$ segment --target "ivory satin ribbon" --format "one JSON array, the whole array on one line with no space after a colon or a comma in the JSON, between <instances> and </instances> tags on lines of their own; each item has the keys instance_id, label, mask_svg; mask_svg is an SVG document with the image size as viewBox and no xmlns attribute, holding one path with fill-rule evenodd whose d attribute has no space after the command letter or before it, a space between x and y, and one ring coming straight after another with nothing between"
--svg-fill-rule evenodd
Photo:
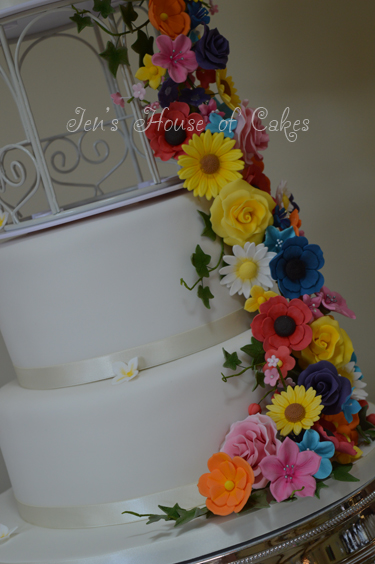
<instances>
[{"instance_id":1,"label":"ivory satin ribbon","mask_svg":"<svg viewBox=\"0 0 375 564\"><path fill-rule=\"evenodd\" d=\"M162 513L157 505L172 506L177 502L187 510L200 505L204 505L205 498L199 494L196 483L166 491L126 501L92 505L60 507L49 507L33 506L25 504L16 499L17 507L22 518L29 523L42 527L57 529L79 529L124 524L139 521L138 517L128 514L123 515L122 511L131 511L141 514Z\"/></svg>"},{"instance_id":2,"label":"ivory satin ribbon","mask_svg":"<svg viewBox=\"0 0 375 564\"><path fill-rule=\"evenodd\" d=\"M128 363L133 357L138 357L138 368L142 370L170 362L198 352L221 343L240 334L249 328L246 318L243 314L243 308L215 321L188 331L164 339L103 356L54 366L35 368L14 367L19 384L25 388L39 390L43 390L68 387L103 380L114 376L112 366L114 362L122 361Z\"/></svg>"}]
</instances>

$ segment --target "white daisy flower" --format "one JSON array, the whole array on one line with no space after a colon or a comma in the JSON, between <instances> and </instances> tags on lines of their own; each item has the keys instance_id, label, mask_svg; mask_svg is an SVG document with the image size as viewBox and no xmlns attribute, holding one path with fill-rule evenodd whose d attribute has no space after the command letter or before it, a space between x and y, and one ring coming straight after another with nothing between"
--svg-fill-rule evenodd
<instances>
[{"instance_id":1,"label":"white daisy flower","mask_svg":"<svg viewBox=\"0 0 375 564\"><path fill-rule=\"evenodd\" d=\"M255 284L267 290L273 286L273 282L270 271L269 263L276 254L272 252L268 252L268 248L262 243L258 245L254 243L247 242L244 246L234 245L232 249L234 255L230 256L224 256L223 259L228 265L220 269L219 273L226 276L221 280L221 285L226 285L230 290L230 295L238 294L243 295L247 299L249 298L251 289Z\"/></svg>"},{"instance_id":2,"label":"white daisy flower","mask_svg":"<svg viewBox=\"0 0 375 564\"><path fill-rule=\"evenodd\" d=\"M11 535L18 527L14 527L13 529L9 530L8 527L2 524L0 524L0 543L8 539Z\"/></svg>"},{"instance_id":3,"label":"white daisy flower","mask_svg":"<svg viewBox=\"0 0 375 564\"><path fill-rule=\"evenodd\" d=\"M349 362L344 366L338 369L338 373L343 376L349 379L351 383L352 387L352 393L351 398L358 401L365 400L368 394L364 389L366 387L366 383L362 379L362 375L361 371L355 369L355 362Z\"/></svg>"},{"instance_id":4,"label":"white daisy flower","mask_svg":"<svg viewBox=\"0 0 375 564\"><path fill-rule=\"evenodd\" d=\"M138 370L138 357L134 357L136 358L131 359L128 364L121 362L116 362L112 364L112 368L115 375L112 381L112 384L118 384L129 381L138 375L139 371Z\"/></svg>"}]
</instances>

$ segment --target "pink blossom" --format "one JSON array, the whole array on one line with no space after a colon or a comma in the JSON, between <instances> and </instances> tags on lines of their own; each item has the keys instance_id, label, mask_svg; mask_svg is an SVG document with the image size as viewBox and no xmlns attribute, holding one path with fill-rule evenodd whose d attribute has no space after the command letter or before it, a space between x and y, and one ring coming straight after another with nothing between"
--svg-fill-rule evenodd
<instances>
[{"instance_id":1,"label":"pink blossom","mask_svg":"<svg viewBox=\"0 0 375 564\"><path fill-rule=\"evenodd\" d=\"M270 385L275 386L279 378L279 373L277 369L277 368L272 367L274 368L269 368L264 370L265 377L264 379L264 383Z\"/></svg>"},{"instance_id":2,"label":"pink blossom","mask_svg":"<svg viewBox=\"0 0 375 564\"><path fill-rule=\"evenodd\" d=\"M235 131L236 147L240 149L243 153L245 163L248 165L252 164L252 159L255 155L257 160L262 160L263 156L258 152L265 150L268 145L269 137L258 115L254 109L246 107L246 103L241 104L241 113L238 117L238 123Z\"/></svg>"},{"instance_id":3,"label":"pink blossom","mask_svg":"<svg viewBox=\"0 0 375 564\"><path fill-rule=\"evenodd\" d=\"M209 123L209 117L212 112L215 112L222 117L224 117L226 113L217 111L217 104L216 102L212 97L208 104L201 104L198 108L203 118L204 123L207 124Z\"/></svg>"},{"instance_id":4,"label":"pink blossom","mask_svg":"<svg viewBox=\"0 0 375 564\"><path fill-rule=\"evenodd\" d=\"M138 98L141 100L143 100L146 94L146 90L145 89L141 83L137 83L137 84L132 85L133 93L134 98Z\"/></svg>"},{"instance_id":5,"label":"pink blossom","mask_svg":"<svg viewBox=\"0 0 375 564\"><path fill-rule=\"evenodd\" d=\"M321 457L312 451L304 451L300 452L298 445L288 437L287 437L279 447L277 453L266 457L260 462L261 472L266 479L271 481L270 491L278 503L290 497L294 491L296 496L301 497L313 496L316 489L316 480L312 477L318 471L321 461Z\"/></svg>"},{"instance_id":6,"label":"pink blossom","mask_svg":"<svg viewBox=\"0 0 375 564\"><path fill-rule=\"evenodd\" d=\"M121 106L123 109L125 105L124 99L119 92L114 93L116 94L111 94L111 97L114 103L115 104Z\"/></svg>"},{"instance_id":7,"label":"pink blossom","mask_svg":"<svg viewBox=\"0 0 375 564\"><path fill-rule=\"evenodd\" d=\"M210 13L212 16L216 13L220 12L219 11L218 5L214 5L213 2L213 0L210 0L210 10L209 8Z\"/></svg>"},{"instance_id":8,"label":"pink blossom","mask_svg":"<svg viewBox=\"0 0 375 564\"><path fill-rule=\"evenodd\" d=\"M185 82L189 73L195 71L198 67L195 53L191 49L192 43L190 39L184 35L179 35L174 41L168 35L161 35L155 40L161 53L153 54L152 61L154 65L167 69L170 76L174 82L179 83Z\"/></svg>"},{"instance_id":9,"label":"pink blossom","mask_svg":"<svg viewBox=\"0 0 375 564\"><path fill-rule=\"evenodd\" d=\"M313 317L314 320L318 318L323 316L323 313L319 310L319 306L320 306L322 301L322 297L321 295L311 296L307 294L303 295L303 301L309 308L312 313Z\"/></svg>"},{"instance_id":10,"label":"pink blossom","mask_svg":"<svg viewBox=\"0 0 375 564\"><path fill-rule=\"evenodd\" d=\"M225 452L232 457L239 456L247 461L253 469L255 480L253 488L257 489L265 487L268 481L262 474L259 465L264 458L275 454L281 442L276 438L277 432L276 425L272 419L268 416L260 414L249 415L245 420L232 424L229 432L226 436L223 444L221 448L221 452Z\"/></svg>"},{"instance_id":11,"label":"pink blossom","mask_svg":"<svg viewBox=\"0 0 375 564\"><path fill-rule=\"evenodd\" d=\"M354 312L347 307L346 300L337 292L333 292L323 285L318 295L321 297L322 303L326 309L340 313L349 318L354 319L356 318Z\"/></svg>"},{"instance_id":12,"label":"pink blossom","mask_svg":"<svg viewBox=\"0 0 375 564\"><path fill-rule=\"evenodd\" d=\"M285 385L288 386L294 387L296 384L293 380L292 378L288 377L289 378L284 378ZM280 379L277 384L279 388L283 388L284 390L284 385Z\"/></svg>"},{"instance_id":13,"label":"pink blossom","mask_svg":"<svg viewBox=\"0 0 375 564\"><path fill-rule=\"evenodd\" d=\"M151 104L144 107L144 112L147 114L151 112L151 111L153 112L160 108L160 103L157 101L156 101L152 103Z\"/></svg>"},{"instance_id":14,"label":"pink blossom","mask_svg":"<svg viewBox=\"0 0 375 564\"><path fill-rule=\"evenodd\" d=\"M290 351L289 347L285 346L281 346L277 348L270 348L266 351L265 356L266 363L263 368L263 370L265 373L268 368L272 369L273 367L278 373L277 366L278 366L283 376L286 377L289 370L293 369L295 365L295 359L290 355Z\"/></svg>"}]
</instances>

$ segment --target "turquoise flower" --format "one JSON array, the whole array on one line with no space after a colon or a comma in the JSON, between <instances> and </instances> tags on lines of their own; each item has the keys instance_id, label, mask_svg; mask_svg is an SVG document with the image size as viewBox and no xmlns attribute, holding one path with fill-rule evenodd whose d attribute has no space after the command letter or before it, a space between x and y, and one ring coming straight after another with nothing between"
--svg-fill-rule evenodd
<instances>
[{"instance_id":1,"label":"turquoise flower","mask_svg":"<svg viewBox=\"0 0 375 564\"><path fill-rule=\"evenodd\" d=\"M309 429L304 432L303 440L299 443L297 443L300 451L312 451L319 455L321 458L320 466L318 472L313 476L317 479L325 479L332 473L332 466L330 458L334 456L335 450L334 444L330 441L320 441L320 437L317 431Z\"/></svg>"},{"instance_id":2,"label":"turquoise flower","mask_svg":"<svg viewBox=\"0 0 375 564\"><path fill-rule=\"evenodd\" d=\"M280 232L277 228L273 226L269 226L266 230L264 245L268 248L269 252L274 252L279 253L285 240L296 236L293 227L290 227Z\"/></svg>"},{"instance_id":3,"label":"turquoise flower","mask_svg":"<svg viewBox=\"0 0 375 564\"><path fill-rule=\"evenodd\" d=\"M214 112L209 115L209 123L207 124L205 130L209 129L213 133L219 133L223 132L225 137L232 139L234 136L234 131L237 126L237 120L231 119L223 119L221 116Z\"/></svg>"},{"instance_id":4,"label":"turquoise flower","mask_svg":"<svg viewBox=\"0 0 375 564\"><path fill-rule=\"evenodd\" d=\"M354 388L353 388L351 393L346 399L343 405L342 406L342 411L344 415L345 418L349 424L353 421L353 414L357 413L361 410L361 406L357 400L353 399L352 398L351 396Z\"/></svg>"}]
</instances>

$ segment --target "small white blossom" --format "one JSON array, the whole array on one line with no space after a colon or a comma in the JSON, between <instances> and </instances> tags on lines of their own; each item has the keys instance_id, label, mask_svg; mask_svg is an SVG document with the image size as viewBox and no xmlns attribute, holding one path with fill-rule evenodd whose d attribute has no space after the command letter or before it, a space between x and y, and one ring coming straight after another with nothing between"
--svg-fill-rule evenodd
<instances>
[{"instance_id":1,"label":"small white blossom","mask_svg":"<svg viewBox=\"0 0 375 564\"><path fill-rule=\"evenodd\" d=\"M18 527L14 527L13 529L9 530L8 527L2 524L0 524L0 543L3 542L8 539L11 535Z\"/></svg>"},{"instance_id":2,"label":"small white blossom","mask_svg":"<svg viewBox=\"0 0 375 564\"><path fill-rule=\"evenodd\" d=\"M121 362L116 362L112 364L112 368L115 375L112 381L112 384L118 384L129 381L138 375L139 371L138 370L138 357L134 357L136 358L131 359L128 364Z\"/></svg>"},{"instance_id":3,"label":"small white blossom","mask_svg":"<svg viewBox=\"0 0 375 564\"><path fill-rule=\"evenodd\" d=\"M280 361L275 355L270 356L267 361L269 367L277 367Z\"/></svg>"}]
</instances>

